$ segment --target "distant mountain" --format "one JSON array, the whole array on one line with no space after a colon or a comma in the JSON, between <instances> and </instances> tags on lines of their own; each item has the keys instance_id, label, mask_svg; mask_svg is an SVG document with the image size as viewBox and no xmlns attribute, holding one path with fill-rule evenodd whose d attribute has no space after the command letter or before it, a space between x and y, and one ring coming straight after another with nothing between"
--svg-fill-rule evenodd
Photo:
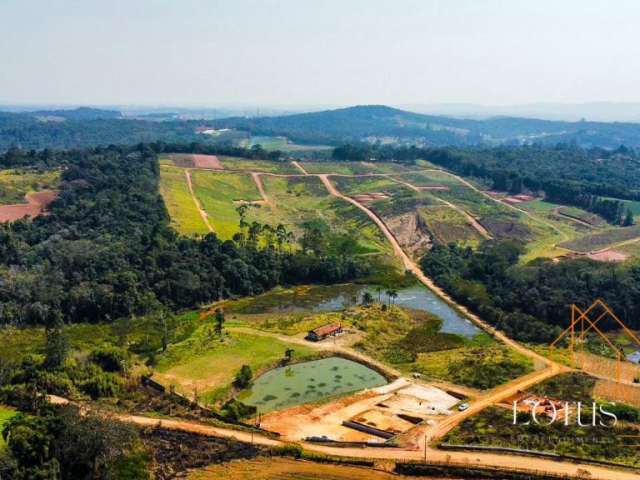
<instances>
[{"instance_id":1,"label":"distant mountain","mask_svg":"<svg viewBox=\"0 0 640 480\"><path fill-rule=\"evenodd\" d=\"M122 118L122 114L120 111L112 110L108 110L86 107L80 107L73 109L39 110L40 111L29 112L34 116L43 118L60 119L81 121L86 120L111 119L118 119Z\"/></svg>"},{"instance_id":2,"label":"distant mountain","mask_svg":"<svg viewBox=\"0 0 640 480\"><path fill-rule=\"evenodd\" d=\"M514 117L497 117L480 120L421 114L379 105L366 105L309 113L257 118L236 117L214 121L216 128L234 128L261 135L281 135L300 142L323 143L335 144L358 141L395 141L428 145L488 145L542 143L548 144L565 143L576 143L585 147L598 146L608 148L615 148L622 144L630 146L640 146L640 124L626 123L580 122L570 122Z\"/></svg>"},{"instance_id":3,"label":"distant mountain","mask_svg":"<svg viewBox=\"0 0 640 480\"><path fill-rule=\"evenodd\" d=\"M446 104L407 105L401 107L411 111L432 115L440 115L464 118L485 119L498 116L533 118L574 122L583 120L599 122L629 122L640 123L640 102L589 102L587 103L536 103L516 105L486 105L454 103Z\"/></svg>"}]
</instances>

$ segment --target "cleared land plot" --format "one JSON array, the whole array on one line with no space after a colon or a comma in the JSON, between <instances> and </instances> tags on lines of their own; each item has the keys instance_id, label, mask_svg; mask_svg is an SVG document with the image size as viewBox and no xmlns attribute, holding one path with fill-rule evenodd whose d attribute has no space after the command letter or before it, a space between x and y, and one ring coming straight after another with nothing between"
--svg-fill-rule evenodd
<instances>
[{"instance_id":1,"label":"cleared land plot","mask_svg":"<svg viewBox=\"0 0 640 480\"><path fill-rule=\"evenodd\" d=\"M612 230L585 236L569 241L561 243L560 246L571 250L583 253L593 252L619 243L633 240L640 237L640 225L628 227L624 227Z\"/></svg>"},{"instance_id":2,"label":"cleared land plot","mask_svg":"<svg viewBox=\"0 0 640 480\"><path fill-rule=\"evenodd\" d=\"M221 479L234 480L351 480L365 478L369 480L385 480L412 479L417 477L406 477L367 468L326 463L317 463L286 458L269 457L249 460L235 460L225 463L210 466L204 469L190 473L188 480L217 480Z\"/></svg>"},{"instance_id":3,"label":"cleared land plot","mask_svg":"<svg viewBox=\"0 0 640 480\"><path fill-rule=\"evenodd\" d=\"M45 212L47 207L58 195L54 190L58 188L60 177L60 171L47 171L43 172L12 170L0 170L0 222L14 221L26 217L35 217Z\"/></svg>"},{"instance_id":4,"label":"cleared land plot","mask_svg":"<svg viewBox=\"0 0 640 480\"><path fill-rule=\"evenodd\" d=\"M295 359L312 358L316 355L312 349L296 344L288 343L269 337L244 333L239 334L231 333L225 334L222 340L212 333L212 325L202 325L188 338L182 342L170 346L168 350L158 358L154 379L167 386L173 385L178 392L193 398L196 394L206 403L214 403L223 399L230 390L234 377L243 365L250 366L255 376L276 366L284 356L285 350L293 347Z\"/></svg>"},{"instance_id":5,"label":"cleared land plot","mask_svg":"<svg viewBox=\"0 0 640 480\"><path fill-rule=\"evenodd\" d=\"M564 206L557 209L558 214L586 223L595 227L601 226L606 223L604 219L598 215L575 207L570 207Z\"/></svg>"},{"instance_id":6,"label":"cleared land plot","mask_svg":"<svg viewBox=\"0 0 640 480\"><path fill-rule=\"evenodd\" d=\"M0 405L0 431L1 433L4 427L5 423L9 420L14 416L16 412L11 408ZM0 451L2 451L6 446L3 436L0 434Z\"/></svg>"},{"instance_id":7,"label":"cleared land plot","mask_svg":"<svg viewBox=\"0 0 640 480\"><path fill-rule=\"evenodd\" d=\"M194 191L203 209L207 212L209 220L217 236L224 240L231 239L239 230L239 215L236 209L242 203L252 203L256 206L250 210L262 208L260 195L254 182L248 174L228 173L218 173L202 171L191 171Z\"/></svg>"},{"instance_id":8,"label":"cleared land plot","mask_svg":"<svg viewBox=\"0 0 640 480\"><path fill-rule=\"evenodd\" d=\"M54 201L57 197L57 192L53 191L42 191L38 192L30 193L26 195L27 204L4 205L0 206L0 222L15 221L27 217L36 217L46 212L48 205Z\"/></svg>"},{"instance_id":9,"label":"cleared land plot","mask_svg":"<svg viewBox=\"0 0 640 480\"><path fill-rule=\"evenodd\" d=\"M640 240L638 241L628 243L615 248L615 251L621 253L625 255L629 258L640 258Z\"/></svg>"},{"instance_id":10,"label":"cleared land plot","mask_svg":"<svg viewBox=\"0 0 640 480\"><path fill-rule=\"evenodd\" d=\"M418 209L420 217L426 227L436 241L442 244L447 244L451 242L465 242L475 244L479 242L482 238L478 232L469 223L463 214L447 206L441 205L431 205L433 206L422 207Z\"/></svg>"},{"instance_id":11,"label":"cleared land plot","mask_svg":"<svg viewBox=\"0 0 640 480\"><path fill-rule=\"evenodd\" d=\"M160 165L168 165L186 168L196 168L220 170L224 168L220 161L216 155L192 154L168 154L160 157Z\"/></svg>"},{"instance_id":12,"label":"cleared land plot","mask_svg":"<svg viewBox=\"0 0 640 480\"><path fill-rule=\"evenodd\" d=\"M368 174L374 171L369 165L362 162L333 162L329 161L325 162L317 162L303 161L302 164L307 172L317 174L326 174L330 173L346 175Z\"/></svg>"},{"instance_id":13,"label":"cleared land plot","mask_svg":"<svg viewBox=\"0 0 640 480\"><path fill-rule=\"evenodd\" d=\"M334 147L326 145L298 144L291 142L285 137L279 136L275 137L271 136L253 136L246 144L247 147L251 147L255 145L260 145L264 150L273 151L277 150L285 152L298 152L321 151L331 150Z\"/></svg>"},{"instance_id":14,"label":"cleared land plot","mask_svg":"<svg viewBox=\"0 0 640 480\"><path fill-rule=\"evenodd\" d=\"M250 172L253 171L258 172L284 174L300 174L300 171L293 166L290 162L286 161L255 160L238 157L223 156L218 156L219 159L223 167L228 170L238 170Z\"/></svg>"},{"instance_id":15,"label":"cleared land plot","mask_svg":"<svg viewBox=\"0 0 640 480\"><path fill-rule=\"evenodd\" d=\"M208 230L200 214L188 187L184 169L165 165L161 165L160 172L160 190L168 210L171 220L172 226L179 232L185 235L206 234Z\"/></svg>"},{"instance_id":16,"label":"cleared land plot","mask_svg":"<svg viewBox=\"0 0 640 480\"><path fill-rule=\"evenodd\" d=\"M379 193L387 193L389 196L403 192L411 194L411 190L407 187L401 185L389 178L383 177L357 177L355 178L335 176L330 179L335 184L337 189L342 193L349 196L378 192Z\"/></svg>"},{"instance_id":17,"label":"cleared land plot","mask_svg":"<svg viewBox=\"0 0 640 480\"><path fill-rule=\"evenodd\" d=\"M402 181L407 182L418 187L442 187L459 186L462 184L454 177L441 172L433 171L429 171L425 172L415 172L393 176Z\"/></svg>"},{"instance_id":18,"label":"cleared land plot","mask_svg":"<svg viewBox=\"0 0 640 480\"><path fill-rule=\"evenodd\" d=\"M47 171L43 172L12 170L0 170L0 205L5 204L20 204L26 202L25 196L30 193L33 193L45 190L54 190L58 188L60 177L60 171Z\"/></svg>"},{"instance_id":19,"label":"cleared land plot","mask_svg":"<svg viewBox=\"0 0 640 480\"><path fill-rule=\"evenodd\" d=\"M268 197L276 205L272 210L256 209L252 212L266 224L282 223L298 235L302 232L301 225L305 222L313 220L320 220L328 225L332 233L339 234L346 234L357 240L359 246L356 253L388 252L390 247L385 238L374 223L361 211L354 206L344 201L330 196L319 178L315 177L289 177L291 178L263 176L262 180Z\"/></svg>"}]
</instances>

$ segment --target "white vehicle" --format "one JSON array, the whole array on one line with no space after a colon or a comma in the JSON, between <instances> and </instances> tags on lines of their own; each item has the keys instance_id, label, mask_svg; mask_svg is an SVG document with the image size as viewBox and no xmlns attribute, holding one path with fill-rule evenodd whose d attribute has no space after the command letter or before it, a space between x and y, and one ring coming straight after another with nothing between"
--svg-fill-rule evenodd
<instances>
[{"instance_id":1,"label":"white vehicle","mask_svg":"<svg viewBox=\"0 0 640 480\"><path fill-rule=\"evenodd\" d=\"M469 408L469 404L467 403L463 403L459 405L458 410L460 411L464 411L468 409Z\"/></svg>"}]
</instances>

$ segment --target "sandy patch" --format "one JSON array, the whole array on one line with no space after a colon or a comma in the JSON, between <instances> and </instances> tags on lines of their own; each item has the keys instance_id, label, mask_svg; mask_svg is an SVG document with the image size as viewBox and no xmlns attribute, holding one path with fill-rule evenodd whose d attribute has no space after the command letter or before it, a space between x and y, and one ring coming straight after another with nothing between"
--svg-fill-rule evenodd
<instances>
[{"instance_id":1,"label":"sandy patch","mask_svg":"<svg viewBox=\"0 0 640 480\"><path fill-rule=\"evenodd\" d=\"M0 222L7 222L21 219L25 217L35 217L46 213L46 208L57 196L57 192L53 191L42 191L25 195L28 203L22 204L4 205L0 207Z\"/></svg>"}]
</instances>

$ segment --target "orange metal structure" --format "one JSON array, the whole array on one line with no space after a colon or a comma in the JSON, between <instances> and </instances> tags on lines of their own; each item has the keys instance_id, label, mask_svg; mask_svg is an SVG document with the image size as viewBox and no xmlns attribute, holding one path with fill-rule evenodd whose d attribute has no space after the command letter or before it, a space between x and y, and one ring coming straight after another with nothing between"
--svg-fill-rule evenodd
<instances>
[{"instance_id":1,"label":"orange metal structure","mask_svg":"<svg viewBox=\"0 0 640 480\"><path fill-rule=\"evenodd\" d=\"M621 382L621 367L624 360L624 353L610 341L610 339L599 329L597 325L603 318L608 317L612 319L619 324L625 333L640 347L640 340L615 314L603 300L597 299L590 307L583 311L573 303L571 306L571 320L570 324L558 337L550 346L555 347L564 337L569 336L569 349L571 353L574 365L579 365L579 368L584 370L585 355L584 354L584 342L586 334L593 330L612 348L616 355L616 370L615 377L617 382ZM590 316L598 307L602 308L602 312L593 321ZM576 345L581 353L580 358L580 362L576 361Z\"/></svg>"}]
</instances>

